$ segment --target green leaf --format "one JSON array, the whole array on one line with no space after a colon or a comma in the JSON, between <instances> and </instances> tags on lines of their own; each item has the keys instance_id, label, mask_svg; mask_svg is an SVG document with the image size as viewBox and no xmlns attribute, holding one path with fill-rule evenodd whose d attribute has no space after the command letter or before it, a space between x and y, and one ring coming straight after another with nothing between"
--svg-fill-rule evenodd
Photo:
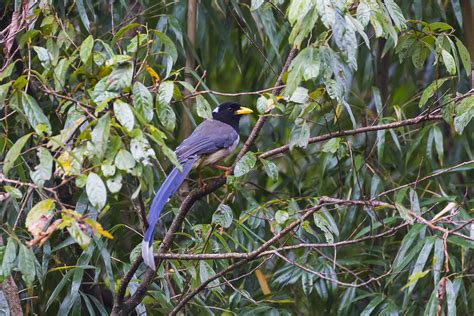
<instances>
[{"instance_id":1,"label":"green leaf","mask_svg":"<svg viewBox=\"0 0 474 316\"><path fill-rule=\"evenodd\" d=\"M121 92L125 89L130 87L132 82L133 71L133 67L131 63L124 63L116 66L116 67L112 72L107 78L107 90L117 92Z\"/></svg>"},{"instance_id":2,"label":"green leaf","mask_svg":"<svg viewBox=\"0 0 474 316\"><path fill-rule=\"evenodd\" d=\"M111 193L115 193L119 192L122 187L122 177L121 173L117 172L112 178L108 178L106 181L107 186L109 190Z\"/></svg>"},{"instance_id":3,"label":"green leaf","mask_svg":"<svg viewBox=\"0 0 474 316\"><path fill-rule=\"evenodd\" d=\"M137 136L131 139L130 146L130 150L134 159L138 162L140 162L144 165L151 165L150 158L155 158L155 151L151 147L147 139L142 135L144 134L140 132Z\"/></svg>"},{"instance_id":4,"label":"green leaf","mask_svg":"<svg viewBox=\"0 0 474 316\"><path fill-rule=\"evenodd\" d=\"M69 68L70 62L67 58L61 58L54 70L54 88L56 91L60 91L65 89L66 80L66 76L68 68Z\"/></svg>"},{"instance_id":5,"label":"green leaf","mask_svg":"<svg viewBox=\"0 0 474 316\"><path fill-rule=\"evenodd\" d=\"M171 100L173 95L174 85L172 81L166 81L161 83L159 88L157 100L157 105L156 103L157 109L158 117L160 121L167 130L172 131L174 130L176 123L176 116L172 108L170 107L169 103Z\"/></svg>"},{"instance_id":6,"label":"green leaf","mask_svg":"<svg viewBox=\"0 0 474 316\"><path fill-rule=\"evenodd\" d=\"M235 167L234 172L235 177L240 177L246 174L251 171L254 167L256 163L256 157L254 153L250 151L249 151L238 161Z\"/></svg>"},{"instance_id":7,"label":"green leaf","mask_svg":"<svg viewBox=\"0 0 474 316\"><path fill-rule=\"evenodd\" d=\"M284 225L287 220L289 219L289 215L288 212L281 210L280 210L275 213L275 220L278 224L283 225Z\"/></svg>"},{"instance_id":8,"label":"green leaf","mask_svg":"<svg viewBox=\"0 0 474 316\"><path fill-rule=\"evenodd\" d=\"M214 223L224 228L228 228L231 226L233 219L233 214L232 210L228 205L224 204L220 204L217 209L214 213L212 217L212 223Z\"/></svg>"},{"instance_id":9,"label":"green leaf","mask_svg":"<svg viewBox=\"0 0 474 316\"><path fill-rule=\"evenodd\" d=\"M338 138L333 138L326 142L323 146L321 150L324 152L333 154L336 153L339 148L341 140L341 138L337 137Z\"/></svg>"},{"instance_id":10,"label":"green leaf","mask_svg":"<svg viewBox=\"0 0 474 316\"><path fill-rule=\"evenodd\" d=\"M21 100L23 111L27 119L31 126L36 132L36 133L42 135L45 131L47 135L51 135L51 125L49 121L34 98L22 91L22 96Z\"/></svg>"},{"instance_id":11,"label":"green leaf","mask_svg":"<svg viewBox=\"0 0 474 316\"><path fill-rule=\"evenodd\" d=\"M8 173L10 170L14 165L14 163L19 156L24 146L32 134L31 133L26 135L25 135L18 139L9 150L6 155L4 160L3 169L3 174L8 177Z\"/></svg>"},{"instance_id":12,"label":"green leaf","mask_svg":"<svg viewBox=\"0 0 474 316\"><path fill-rule=\"evenodd\" d=\"M293 102L301 104L303 104L307 102L309 98L308 91L306 88L301 87L297 87L290 97L290 101Z\"/></svg>"},{"instance_id":13,"label":"green leaf","mask_svg":"<svg viewBox=\"0 0 474 316\"><path fill-rule=\"evenodd\" d=\"M82 63L86 64L89 59L91 55L94 44L94 40L92 35L89 35L83 42L80 47L80 59L82 62Z\"/></svg>"},{"instance_id":14,"label":"green leaf","mask_svg":"<svg viewBox=\"0 0 474 316\"><path fill-rule=\"evenodd\" d=\"M433 129L434 141L437 154L441 165L443 165L444 155L443 135L442 132L438 126L434 126Z\"/></svg>"},{"instance_id":15,"label":"green leaf","mask_svg":"<svg viewBox=\"0 0 474 316\"><path fill-rule=\"evenodd\" d=\"M31 288L35 279L36 274L35 265L35 258L32 250L24 245L20 243L20 249L18 259L18 268L22 274L22 278L24 281L27 287Z\"/></svg>"},{"instance_id":16,"label":"green leaf","mask_svg":"<svg viewBox=\"0 0 474 316\"><path fill-rule=\"evenodd\" d=\"M292 62L289 68L285 91L284 95L292 95L295 90L300 84L303 79L307 80L315 78L319 75L320 71L320 61L318 55L318 50L310 46L305 48L300 52L298 54Z\"/></svg>"},{"instance_id":17,"label":"green leaf","mask_svg":"<svg viewBox=\"0 0 474 316\"><path fill-rule=\"evenodd\" d=\"M30 171L31 178L35 184L39 186L43 186L45 182L51 178L52 172L53 162L53 158L48 149L41 147L38 150L38 156L40 160L40 164L36 166L34 171Z\"/></svg>"},{"instance_id":18,"label":"green leaf","mask_svg":"<svg viewBox=\"0 0 474 316\"><path fill-rule=\"evenodd\" d=\"M459 38L455 37L456 44L458 52L460 56L461 62L466 73L468 76L471 72L471 58L468 49L467 49Z\"/></svg>"},{"instance_id":19,"label":"green leaf","mask_svg":"<svg viewBox=\"0 0 474 316\"><path fill-rule=\"evenodd\" d=\"M143 84L139 82L135 82L133 86L133 94L132 96L134 105L140 114L144 117L147 122L150 122L153 118L153 98L150 92Z\"/></svg>"},{"instance_id":20,"label":"green leaf","mask_svg":"<svg viewBox=\"0 0 474 316\"><path fill-rule=\"evenodd\" d=\"M126 130L130 132L134 128L135 122L135 118L132 109L131 109L129 104L119 99L118 99L114 101L113 107L114 113L117 120ZM153 113L153 109L151 109L151 113Z\"/></svg>"},{"instance_id":21,"label":"green leaf","mask_svg":"<svg viewBox=\"0 0 474 316\"><path fill-rule=\"evenodd\" d=\"M402 291L410 286L415 284L419 279L421 279L426 276L429 272L429 270L425 270L427 271L419 272L413 272L409 277L409 282L402 287L401 290Z\"/></svg>"},{"instance_id":22,"label":"green leaf","mask_svg":"<svg viewBox=\"0 0 474 316\"><path fill-rule=\"evenodd\" d=\"M199 274L201 283L205 282L216 274L214 270L212 268L206 261L202 260L200 261L199 270ZM209 283L208 287L216 286L219 284L219 280L217 279Z\"/></svg>"},{"instance_id":23,"label":"green leaf","mask_svg":"<svg viewBox=\"0 0 474 316\"><path fill-rule=\"evenodd\" d=\"M457 314L456 300L458 292L459 291L456 291L452 281L448 279L446 285L446 302L448 313L447 311L447 316L456 316Z\"/></svg>"},{"instance_id":24,"label":"green leaf","mask_svg":"<svg viewBox=\"0 0 474 316\"><path fill-rule=\"evenodd\" d=\"M304 119L300 121L297 121L293 127L290 134L290 150L294 148L295 146L297 147L306 148L307 145L309 140L310 134L310 130L309 126Z\"/></svg>"},{"instance_id":25,"label":"green leaf","mask_svg":"<svg viewBox=\"0 0 474 316\"><path fill-rule=\"evenodd\" d=\"M419 106L420 108L424 106L427 102L434 94L447 80L451 79L451 77L446 77L448 78L443 78L435 80L429 85L425 89L422 94L419 102Z\"/></svg>"},{"instance_id":26,"label":"green leaf","mask_svg":"<svg viewBox=\"0 0 474 316\"><path fill-rule=\"evenodd\" d=\"M210 106L206 99L201 95L198 95L196 98L196 103L197 113L199 117L206 119L212 119L212 111Z\"/></svg>"},{"instance_id":27,"label":"green leaf","mask_svg":"<svg viewBox=\"0 0 474 316\"><path fill-rule=\"evenodd\" d=\"M474 96L470 96L462 100L457 109L456 117L454 119L454 127L457 133L461 135L463 133L464 129L469 123L474 116Z\"/></svg>"},{"instance_id":28,"label":"green leaf","mask_svg":"<svg viewBox=\"0 0 474 316\"><path fill-rule=\"evenodd\" d=\"M333 232L336 233L331 225L327 219L322 214L318 213L314 213L313 217L315 225L320 229L323 231L325 238L328 243L333 243L334 239Z\"/></svg>"},{"instance_id":29,"label":"green leaf","mask_svg":"<svg viewBox=\"0 0 474 316\"><path fill-rule=\"evenodd\" d=\"M82 230L78 223L74 221L71 224L67 229L72 238L76 241L83 250L87 249L90 243L91 239L91 237ZM105 191L105 187L104 185L104 189Z\"/></svg>"},{"instance_id":30,"label":"green leaf","mask_svg":"<svg viewBox=\"0 0 474 316\"><path fill-rule=\"evenodd\" d=\"M424 245L420 252L416 262L415 263L411 277L414 278L412 282L409 277L410 284L409 286L408 295L410 295L411 294L419 278L423 277L425 275L421 275L423 269L425 265L433 247L435 240L436 237L430 237L426 239L425 240ZM426 271L429 272L429 270ZM414 276L419 276L417 277Z\"/></svg>"},{"instance_id":31,"label":"green leaf","mask_svg":"<svg viewBox=\"0 0 474 316\"><path fill-rule=\"evenodd\" d=\"M105 205L107 201L107 194L105 184L99 176L93 172L90 172L87 178L86 191L89 200L92 205L100 211Z\"/></svg>"},{"instance_id":32,"label":"green leaf","mask_svg":"<svg viewBox=\"0 0 474 316\"><path fill-rule=\"evenodd\" d=\"M278 173L278 168L276 164L271 161L263 159L260 159L261 163L262 162L264 169L266 173L272 181L276 182L278 179L279 174Z\"/></svg>"},{"instance_id":33,"label":"green leaf","mask_svg":"<svg viewBox=\"0 0 474 316\"><path fill-rule=\"evenodd\" d=\"M3 257L2 268L4 277L10 276L12 269L14 266L15 261L17 257L17 245L15 240L11 237L9 237L7 243Z\"/></svg>"},{"instance_id":34,"label":"green leaf","mask_svg":"<svg viewBox=\"0 0 474 316\"><path fill-rule=\"evenodd\" d=\"M456 74L456 65L455 61L453 57L449 52L444 49L442 49L441 54L442 54L443 62L447 69L450 74L452 75Z\"/></svg>"},{"instance_id":35,"label":"green leaf","mask_svg":"<svg viewBox=\"0 0 474 316\"><path fill-rule=\"evenodd\" d=\"M0 82L4 79L10 76L12 73L15 67L16 62L17 61L9 63L9 64L4 70L0 72Z\"/></svg>"},{"instance_id":36,"label":"green leaf","mask_svg":"<svg viewBox=\"0 0 474 316\"><path fill-rule=\"evenodd\" d=\"M85 28L89 33L90 30L90 23L89 19L87 15L86 9L85 9L83 0L76 0L76 6L79 13L80 18Z\"/></svg>"},{"instance_id":37,"label":"green leaf","mask_svg":"<svg viewBox=\"0 0 474 316\"><path fill-rule=\"evenodd\" d=\"M371 10L370 6L367 2L366 0L362 0L357 7L356 14L357 18L364 27L367 26L370 21Z\"/></svg>"},{"instance_id":38,"label":"green leaf","mask_svg":"<svg viewBox=\"0 0 474 316\"><path fill-rule=\"evenodd\" d=\"M257 10L264 2L265 4L265 0L252 0L251 3L251 10Z\"/></svg>"},{"instance_id":39,"label":"green leaf","mask_svg":"<svg viewBox=\"0 0 474 316\"><path fill-rule=\"evenodd\" d=\"M372 312L378 305L384 301L384 297L382 295L378 295L373 299L371 301L360 314L362 316L370 316Z\"/></svg>"},{"instance_id":40,"label":"green leaf","mask_svg":"<svg viewBox=\"0 0 474 316\"><path fill-rule=\"evenodd\" d=\"M13 82L8 82L8 83L1 85L0 86L0 105L3 106L8 94L9 89L12 83Z\"/></svg>"},{"instance_id":41,"label":"green leaf","mask_svg":"<svg viewBox=\"0 0 474 316\"><path fill-rule=\"evenodd\" d=\"M136 162L131 153L128 151L124 149L120 149L117 154L115 158L115 165L118 169L123 170L128 172L129 171L133 168L135 167Z\"/></svg>"},{"instance_id":42,"label":"green leaf","mask_svg":"<svg viewBox=\"0 0 474 316\"><path fill-rule=\"evenodd\" d=\"M51 66L53 58L51 54L46 48L37 46L33 46L33 48L37 54L40 61L43 67L47 70L49 70Z\"/></svg>"},{"instance_id":43,"label":"green leaf","mask_svg":"<svg viewBox=\"0 0 474 316\"><path fill-rule=\"evenodd\" d=\"M400 8L395 2L394 0L385 0L384 3L388 11L390 16L397 27L400 31L406 27L406 21Z\"/></svg>"},{"instance_id":44,"label":"green leaf","mask_svg":"<svg viewBox=\"0 0 474 316\"><path fill-rule=\"evenodd\" d=\"M92 150L92 154L100 160L104 157L109 139L111 122L109 113L107 113L98 120L96 125L91 133L91 142L93 147Z\"/></svg>"},{"instance_id":45,"label":"green leaf","mask_svg":"<svg viewBox=\"0 0 474 316\"><path fill-rule=\"evenodd\" d=\"M412 216L410 214L408 209L403 206L403 205L399 203L395 203L396 208L398 211L401 217L407 221L411 224L413 224L414 220Z\"/></svg>"},{"instance_id":46,"label":"green leaf","mask_svg":"<svg viewBox=\"0 0 474 316\"><path fill-rule=\"evenodd\" d=\"M293 25L294 25L296 21L300 20L298 19L303 19L307 13L311 10L314 5L314 1L300 0L292 0L288 8L288 20L292 26Z\"/></svg>"}]
</instances>

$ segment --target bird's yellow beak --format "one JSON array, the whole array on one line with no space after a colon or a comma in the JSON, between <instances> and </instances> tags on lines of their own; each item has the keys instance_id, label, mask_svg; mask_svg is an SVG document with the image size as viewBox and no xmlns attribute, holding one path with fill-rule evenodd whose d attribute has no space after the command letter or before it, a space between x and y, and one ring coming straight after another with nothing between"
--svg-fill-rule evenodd
<instances>
[{"instance_id":1,"label":"bird's yellow beak","mask_svg":"<svg viewBox=\"0 0 474 316\"><path fill-rule=\"evenodd\" d=\"M240 107L237 111L233 112L237 115L244 115L253 113L254 112L250 109L245 107Z\"/></svg>"}]
</instances>

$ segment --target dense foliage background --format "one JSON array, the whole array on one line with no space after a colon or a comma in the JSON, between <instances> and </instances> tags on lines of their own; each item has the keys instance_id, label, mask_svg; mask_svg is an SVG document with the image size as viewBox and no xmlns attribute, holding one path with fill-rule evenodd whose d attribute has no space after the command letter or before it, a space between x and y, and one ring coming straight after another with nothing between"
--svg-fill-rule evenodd
<instances>
[{"instance_id":1,"label":"dense foliage background","mask_svg":"<svg viewBox=\"0 0 474 316\"><path fill-rule=\"evenodd\" d=\"M185 312L192 314L433 315L472 315L474 311L474 181L473 123L474 99L470 78L473 41L472 1L318 0L180 1L5 0L0 5L0 105L0 203L0 311L4 314L125 314L133 312L152 315ZM205 170L207 186L201 189L194 173L165 209L155 236L159 262L156 274L141 263L140 248L148 207L165 174L177 162L173 149L223 100L235 100L254 109L256 115L241 121L241 141L251 136L239 154L225 161L235 167L234 174L225 180L217 170Z\"/></svg>"}]
</instances>

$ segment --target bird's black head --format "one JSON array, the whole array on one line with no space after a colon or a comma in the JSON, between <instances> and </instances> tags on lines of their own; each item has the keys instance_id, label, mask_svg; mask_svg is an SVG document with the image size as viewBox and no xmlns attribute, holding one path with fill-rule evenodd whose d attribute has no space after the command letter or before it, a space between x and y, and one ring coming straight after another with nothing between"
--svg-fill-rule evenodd
<instances>
[{"instance_id":1,"label":"bird's black head","mask_svg":"<svg viewBox=\"0 0 474 316\"><path fill-rule=\"evenodd\" d=\"M212 114L214 120L218 120L225 123L230 125L238 131L240 116L252 113L254 112L251 109L243 107L239 104L235 102L226 102L221 104L216 108L214 110Z\"/></svg>"}]
</instances>

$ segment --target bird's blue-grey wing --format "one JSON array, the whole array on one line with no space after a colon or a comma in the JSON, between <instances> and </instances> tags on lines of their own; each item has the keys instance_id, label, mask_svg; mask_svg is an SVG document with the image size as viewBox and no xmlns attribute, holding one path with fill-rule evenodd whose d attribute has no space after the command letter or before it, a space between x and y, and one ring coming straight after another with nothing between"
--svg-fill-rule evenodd
<instances>
[{"instance_id":1,"label":"bird's blue-grey wing","mask_svg":"<svg viewBox=\"0 0 474 316\"><path fill-rule=\"evenodd\" d=\"M207 120L200 124L191 135L182 142L181 145L176 148L176 154L180 160L189 156L196 155L211 154L221 149L230 147L238 140L239 136L237 132L229 125L216 120Z\"/></svg>"}]
</instances>

